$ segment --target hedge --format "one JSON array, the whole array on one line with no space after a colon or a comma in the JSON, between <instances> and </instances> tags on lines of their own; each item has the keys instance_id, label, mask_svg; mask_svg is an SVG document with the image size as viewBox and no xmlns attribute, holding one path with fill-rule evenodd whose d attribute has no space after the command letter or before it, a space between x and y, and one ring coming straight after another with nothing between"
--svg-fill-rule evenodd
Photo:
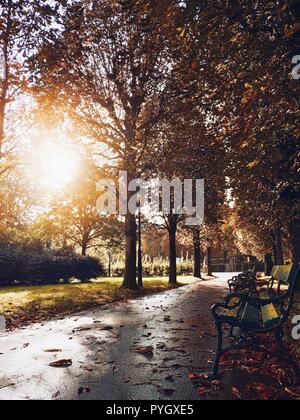
<instances>
[{"instance_id":1,"label":"hedge","mask_svg":"<svg viewBox=\"0 0 300 420\"><path fill-rule=\"evenodd\" d=\"M97 278L105 273L101 264L97 259L89 257L81 257L77 255L56 255L52 253L33 253L24 251L14 247L0 248L0 286L7 286L16 284L25 285L34 285L68 283L73 278L83 281L87 281L93 278Z\"/></svg>"},{"instance_id":2,"label":"hedge","mask_svg":"<svg viewBox=\"0 0 300 420\"><path fill-rule=\"evenodd\" d=\"M143 262L143 275L146 277L165 277L169 275L169 263L168 259L158 258L153 259L145 258ZM184 261L177 261L177 274L181 276L188 275L193 275L194 264L192 260L188 260ZM123 261L118 261L113 264L112 269L114 277L123 277L125 269Z\"/></svg>"}]
</instances>

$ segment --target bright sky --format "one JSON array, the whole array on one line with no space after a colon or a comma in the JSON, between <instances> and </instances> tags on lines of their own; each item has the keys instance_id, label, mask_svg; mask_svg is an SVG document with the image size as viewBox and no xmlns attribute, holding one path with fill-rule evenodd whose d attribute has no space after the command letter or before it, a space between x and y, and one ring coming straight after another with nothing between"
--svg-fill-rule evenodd
<instances>
[{"instance_id":1,"label":"bright sky","mask_svg":"<svg viewBox=\"0 0 300 420\"><path fill-rule=\"evenodd\" d=\"M74 180L79 170L79 155L74 147L69 145L66 138L65 142L59 141L47 141L42 143L33 150L32 157L32 167L33 175L36 180L41 186L46 188L50 192L56 192L65 188Z\"/></svg>"},{"instance_id":2,"label":"bright sky","mask_svg":"<svg viewBox=\"0 0 300 420\"><path fill-rule=\"evenodd\" d=\"M62 192L67 189L70 184L77 178L81 170L82 162L81 154L72 137L64 127L60 127L55 129L31 130L24 136L25 152L25 172L34 188L38 190L43 191L45 196L52 196L56 193Z\"/></svg>"}]
</instances>

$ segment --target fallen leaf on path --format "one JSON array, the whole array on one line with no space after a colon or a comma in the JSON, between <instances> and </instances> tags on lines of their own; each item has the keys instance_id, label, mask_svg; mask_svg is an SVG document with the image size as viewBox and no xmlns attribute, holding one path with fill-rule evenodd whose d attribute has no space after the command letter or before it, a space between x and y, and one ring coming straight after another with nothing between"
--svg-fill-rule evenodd
<instances>
[{"instance_id":1,"label":"fallen leaf on path","mask_svg":"<svg viewBox=\"0 0 300 420\"><path fill-rule=\"evenodd\" d=\"M60 349L47 349L43 351L46 353L58 353L63 351Z\"/></svg>"},{"instance_id":2,"label":"fallen leaf on path","mask_svg":"<svg viewBox=\"0 0 300 420\"><path fill-rule=\"evenodd\" d=\"M172 396L176 391L175 389L171 388L162 388L161 386L157 386L157 388L158 392L164 395L168 396Z\"/></svg>"},{"instance_id":3,"label":"fallen leaf on path","mask_svg":"<svg viewBox=\"0 0 300 420\"><path fill-rule=\"evenodd\" d=\"M72 360L68 359L69 360L62 359L64 360L61 360L50 363L50 367L61 368L70 367L72 364Z\"/></svg>"},{"instance_id":4,"label":"fallen leaf on path","mask_svg":"<svg viewBox=\"0 0 300 420\"><path fill-rule=\"evenodd\" d=\"M82 332L89 331L93 328L89 327L80 327L82 328L77 328L74 330L72 331L75 332Z\"/></svg>"},{"instance_id":5,"label":"fallen leaf on path","mask_svg":"<svg viewBox=\"0 0 300 420\"><path fill-rule=\"evenodd\" d=\"M215 380L211 382L212 385L218 388L224 387L223 386L223 385L219 380Z\"/></svg>"},{"instance_id":6,"label":"fallen leaf on path","mask_svg":"<svg viewBox=\"0 0 300 420\"><path fill-rule=\"evenodd\" d=\"M207 379L207 378L208 377L203 374L189 373L189 378L190 380L194 380Z\"/></svg>"},{"instance_id":7,"label":"fallen leaf on path","mask_svg":"<svg viewBox=\"0 0 300 420\"><path fill-rule=\"evenodd\" d=\"M261 383L256 383L249 385L246 389L248 394L254 399L265 400L265 401L269 400L273 400L275 395L274 390L273 388L269 388L265 385Z\"/></svg>"},{"instance_id":8,"label":"fallen leaf on path","mask_svg":"<svg viewBox=\"0 0 300 420\"><path fill-rule=\"evenodd\" d=\"M79 368L81 369L91 373L94 372L94 369L82 366Z\"/></svg>"},{"instance_id":9,"label":"fallen leaf on path","mask_svg":"<svg viewBox=\"0 0 300 420\"><path fill-rule=\"evenodd\" d=\"M230 360L227 360L222 362L218 365L221 367L232 367L234 363L234 362Z\"/></svg>"},{"instance_id":10,"label":"fallen leaf on path","mask_svg":"<svg viewBox=\"0 0 300 420\"><path fill-rule=\"evenodd\" d=\"M110 331L114 329L114 327L112 326L107 325L109 326L105 326L100 329L103 331Z\"/></svg>"},{"instance_id":11,"label":"fallen leaf on path","mask_svg":"<svg viewBox=\"0 0 300 420\"><path fill-rule=\"evenodd\" d=\"M162 350L166 348L166 344L162 343L158 343L156 347L158 347L156 348Z\"/></svg>"},{"instance_id":12,"label":"fallen leaf on path","mask_svg":"<svg viewBox=\"0 0 300 420\"><path fill-rule=\"evenodd\" d=\"M198 392L200 396L205 396L209 394L209 390L207 388L203 387L202 387L200 388L199 388Z\"/></svg>"},{"instance_id":13,"label":"fallen leaf on path","mask_svg":"<svg viewBox=\"0 0 300 420\"><path fill-rule=\"evenodd\" d=\"M10 387L15 386L15 383L8 383L10 384L0 385L0 389L4 389Z\"/></svg>"},{"instance_id":14,"label":"fallen leaf on path","mask_svg":"<svg viewBox=\"0 0 300 420\"><path fill-rule=\"evenodd\" d=\"M232 390L232 396L236 399L237 399L241 400L242 398L241 393L239 389L235 387L233 387Z\"/></svg>"},{"instance_id":15,"label":"fallen leaf on path","mask_svg":"<svg viewBox=\"0 0 300 420\"><path fill-rule=\"evenodd\" d=\"M91 391L90 387L80 387L78 390L78 395L81 395L86 393L90 393Z\"/></svg>"},{"instance_id":16,"label":"fallen leaf on path","mask_svg":"<svg viewBox=\"0 0 300 420\"><path fill-rule=\"evenodd\" d=\"M60 395L60 391L56 392L53 396L52 394L52 399L55 399L59 397Z\"/></svg>"},{"instance_id":17,"label":"fallen leaf on path","mask_svg":"<svg viewBox=\"0 0 300 420\"><path fill-rule=\"evenodd\" d=\"M145 347L137 347L132 349L132 352L140 354L152 354L153 356L154 348L151 346L147 346Z\"/></svg>"},{"instance_id":18,"label":"fallen leaf on path","mask_svg":"<svg viewBox=\"0 0 300 420\"><path fill-rule=\"evenodd\" d=\"M185 366L179 363L176 363L172 365L171 368L178 369L186 367L187 367L189 366Z\"/></svg>"}]
</instances>

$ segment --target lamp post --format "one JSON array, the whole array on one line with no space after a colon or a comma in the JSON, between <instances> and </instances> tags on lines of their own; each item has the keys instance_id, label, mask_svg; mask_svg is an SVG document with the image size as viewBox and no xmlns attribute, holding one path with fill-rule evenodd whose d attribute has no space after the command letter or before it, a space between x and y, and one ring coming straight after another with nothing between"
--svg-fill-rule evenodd
<instances>
[{"instance_id":1,"label":"lamp post","mask_svg":"<svg viewBox=\"0 0 300 420\"><path fill-rule=\"evenodd\" d=\"M112 253L109 249L108 251L109 265L109 271L108 269L109 278L113 277L112 276L112 269L111 271L112 265Z\"/></svg>"},{"instance_id":2,"label":"lamp post","mask_svg":"<svg viewBox=\"0 0 300 420\"><path fill-rule=\"evenodd\" d=\"M143 274L142 255L142 247L141 228L141 207L139 207L138 222L138 286L141 288L143 288Z\"/></svg>"}]
</instances>

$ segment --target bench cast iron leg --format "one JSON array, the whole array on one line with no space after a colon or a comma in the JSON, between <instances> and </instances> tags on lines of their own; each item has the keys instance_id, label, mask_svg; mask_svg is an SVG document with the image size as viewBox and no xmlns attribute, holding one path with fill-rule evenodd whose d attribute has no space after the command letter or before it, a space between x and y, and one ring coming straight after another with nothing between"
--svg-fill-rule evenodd
<instances>
[{"instance_id":1,"label":"bench cast iron leg","mask_svg":"<svg viewBox=\"0 0 300 420\"><path fill-rule=\"evenodd\" d=\"M296 381L296 385L300 385L300 371L299 366L298 364L290 353L286 346L284 342L284 332L282 328L278 330L277 330L275 334L276 338L276 341L280 350L281 355L290 362L291 365L293 369Z\"/></svg>"},{"instance_id":2,"label":"bench cast iron leg","mask_svg":"<svg viewBox=\"0 0 300 420\"><path fill-rule=\"evenodd\" d=\"M215 360L214 360L212 372L210 376L210 379L219 379L221 375L219 375L219 366L220 360L223 354L223 350L222 352L223 346L223 337L222 324L220 324L217 320L216 322L216 327L218 335L218 340L217 351L215 356Z\"/></svg>"}]
</instances>

